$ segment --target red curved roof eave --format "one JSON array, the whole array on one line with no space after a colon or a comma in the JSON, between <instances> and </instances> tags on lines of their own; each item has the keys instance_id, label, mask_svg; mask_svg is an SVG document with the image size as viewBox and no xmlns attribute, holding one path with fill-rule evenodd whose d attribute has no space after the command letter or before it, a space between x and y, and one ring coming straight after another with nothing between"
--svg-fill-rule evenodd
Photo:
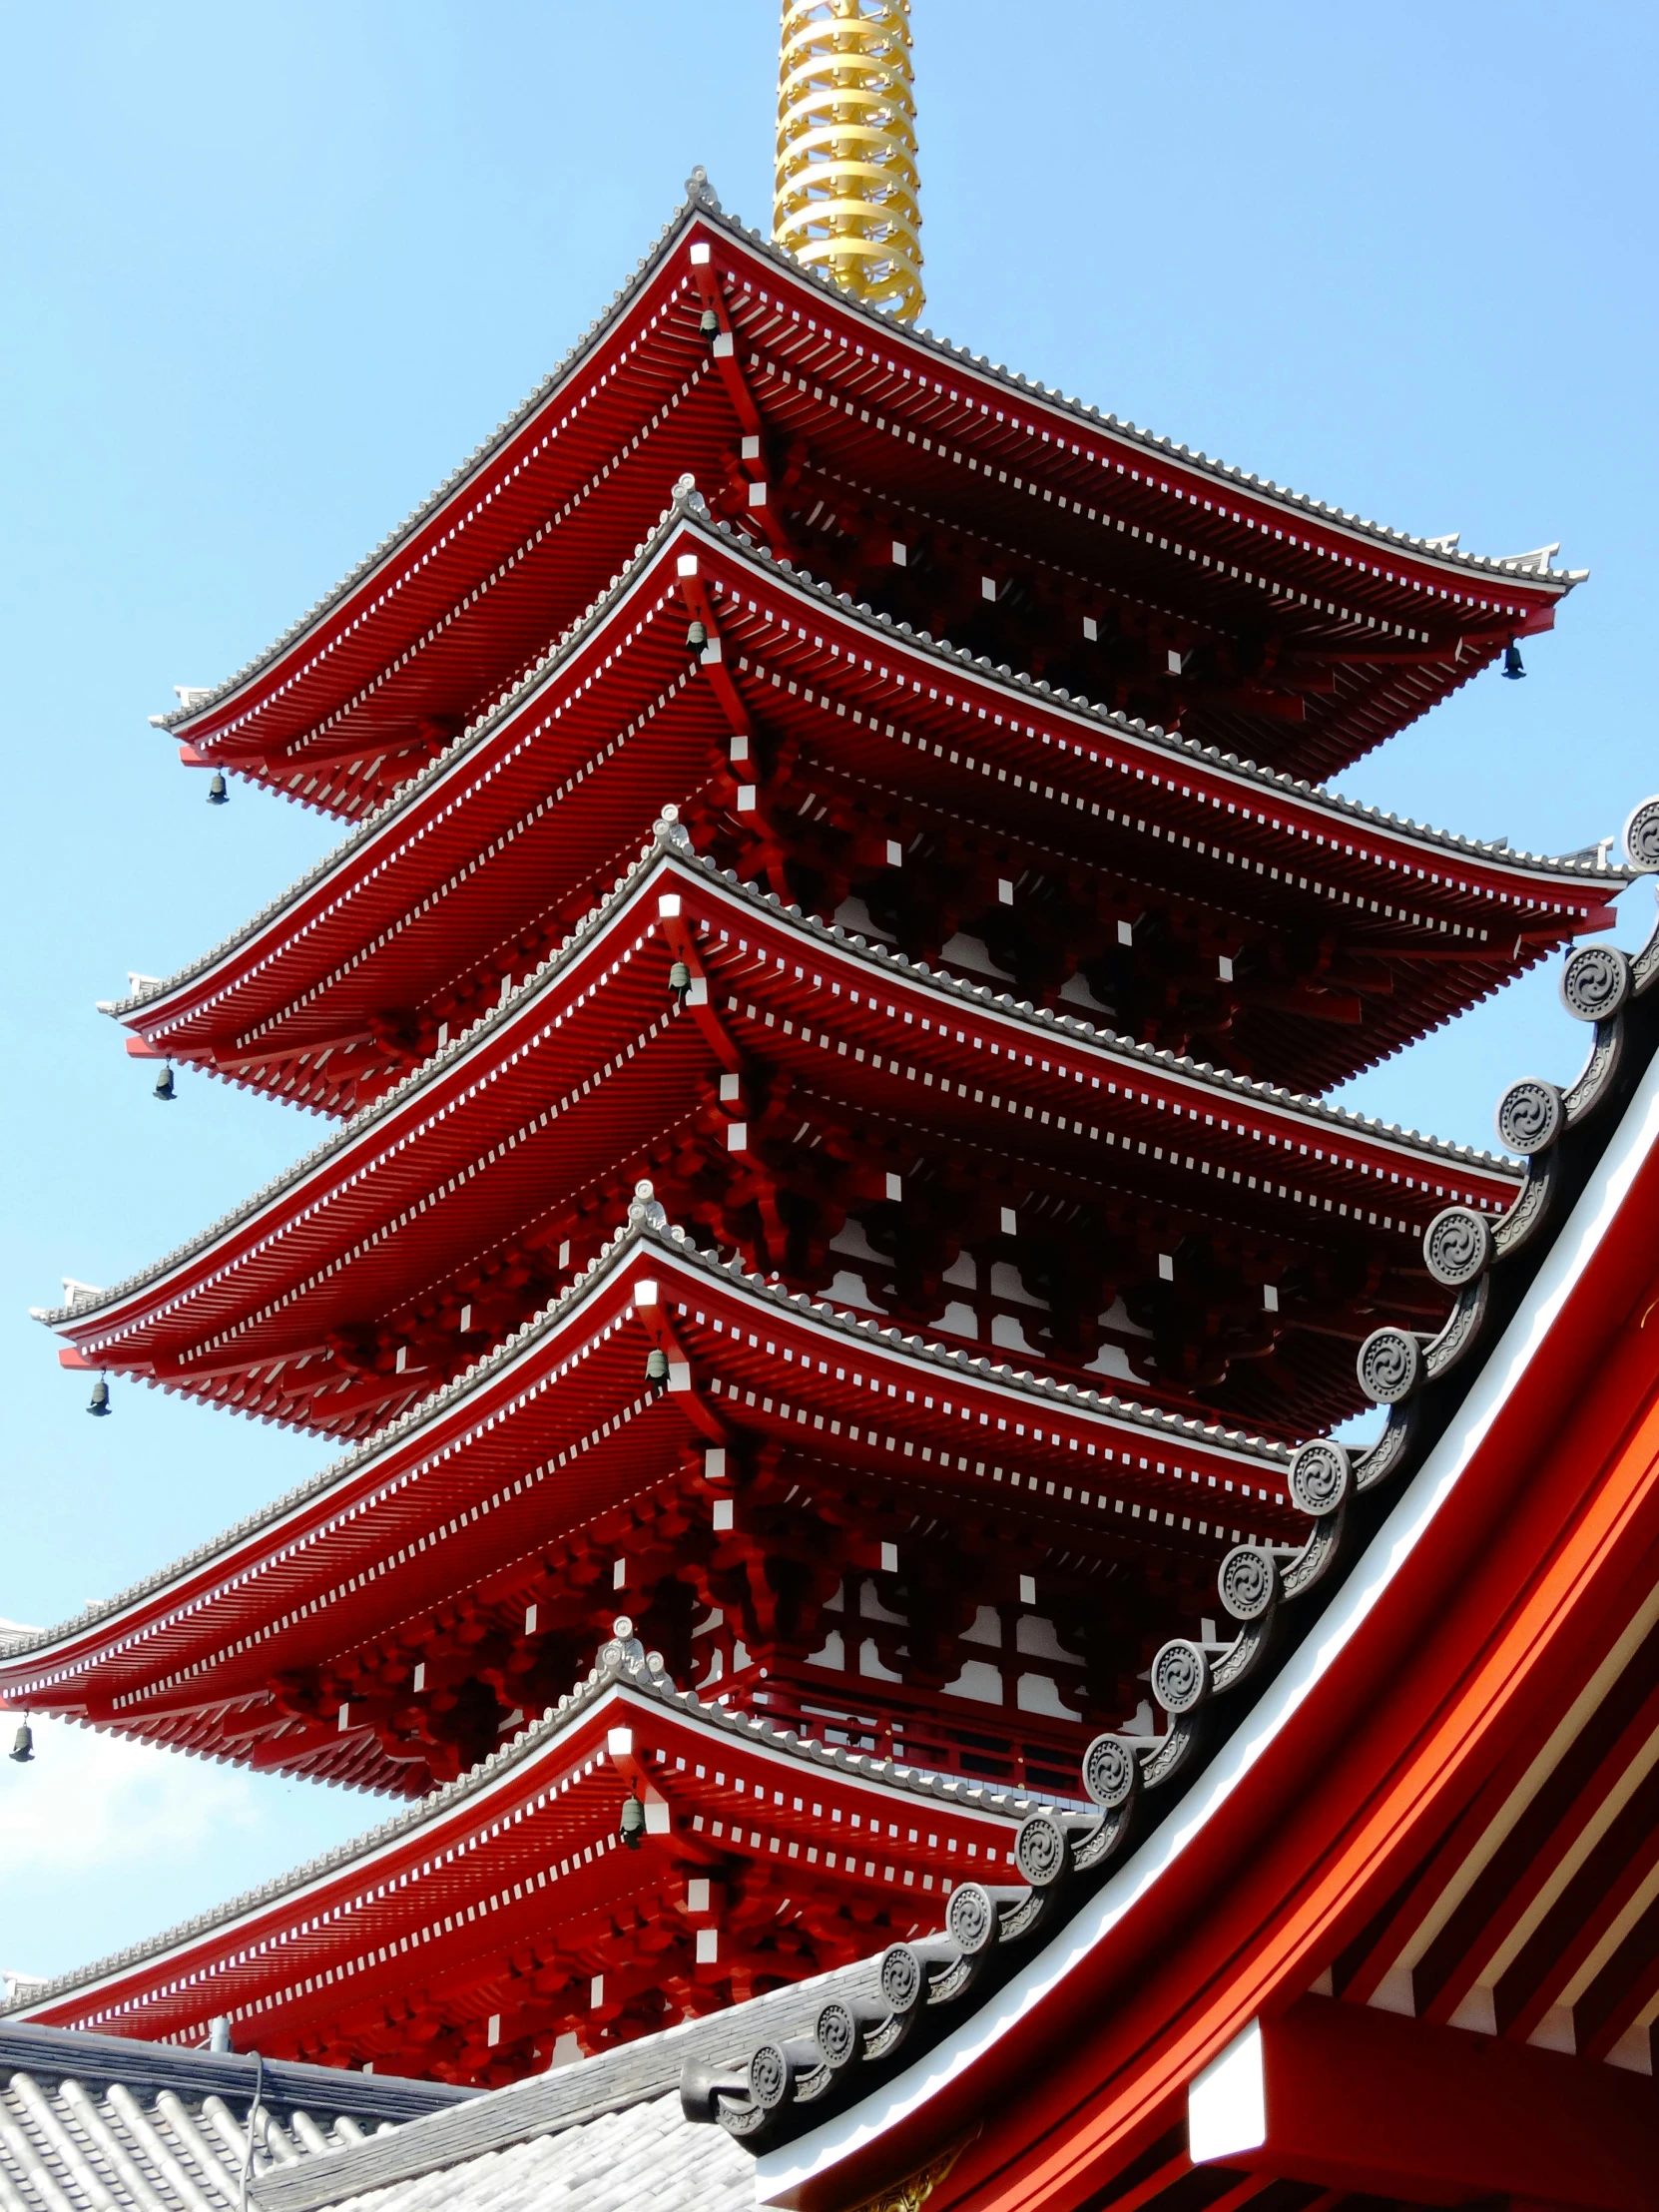
<instances>
[{"instance_id":1,"label":"red curved roof eave","mask_svg":"<svg viewBox=\"0 0 1659 2212\"><path fill-rule=\"evenodd\" d=\"M927 1811L930 1825L881 1855L898 1863L858 1876L849 1856L839 1876L799 1862L792 1872L797 1885L901 1906L920 1924L968 1853L1001 1854L1018 1819L1038 1800L985 1785L945 1784L818 1744L803 1744L781 1729L682 1694L651 1675L612 1670L579 1687L564 1708L532 1722L485 1764L310 1865L126 1952L63 1976L16 2007L20 2017L141 2036L186 2034L215 2013L259 2017L266 2037L316 2023L361 1997L363 1968L373 1975L376 1945L423 1931L427 1973L474 1962L491 1921L516 1902L515 1878L535 1915L556 1901L567 1912L606 1915L622 1877L615 1859L615 1804L626 1774L638 1775L652 1797L729 1812L751 1778L813 1784L821 1820L875 1803L886 1813ZM623 1858L621 1867L684 1896L684 1864L707 1864L718 1880L725 1853L681 1829L658 1866ZM821 1841L822 1830L789 1791L778 1808L753 1812L771 1833ZM546 1931L520 1912L511 1935L494 1934L503 1950ZM699 1761L732 1769L708 1777Z\"/></svg>"},{"instance_id":2,"label":"red curved roof eave","mask_svg":"<svg viewBox=\"0 0 1659 2212\"><path fill-rule=\"evenodd\" d=\"M1124 475L1189 538L1248 532L1258 560L1295 558L1285 590L1288 602L1304 603L1331 581L1321 563L1339 562L1351 592L1358 578L1391 602L1419 593L1492 611L1499 627L1521 632L1549 627L1555 602L1575 579L1460 558L1322 510L985 367L829 294L792 264L729 225L696 211L681 218L569 367L486 444L479 457L285 639L209 699L164 720L175 732L231 765L245 752L252 766L262 743L230 747L226 734L294 690L321 661L341 651L341 684L319 690L300 720L314 733L350 698L383 682L434 622L445 628L494 575L491 560L515 561L547 504L514 497L548 411L564 405L569 423L632 353L666 297L692 282L692 245L710 245L728 284L785 287L794 319L837 344L842 362L874 371L885 354L903 360L904 397L930 406L940 393L1030 439L1039 466L1044 445ZM504 523L450 584L443 550L464 500L463 526L499 497ZM404 618L390 628L374 619L424 568L426 586L396 605ZM353 633L367 625L381 637L373 652L344 652ZM372 733L349 759L361 765L376 742ZM351 796L334 811L362 813L362 796ZM517 666L509 661L488 682L510 680Z\"/></svg>"},{"instance_id":3,"label":"red curved roof eave","mask_svg":"<svg viewBox=\"0 0 1659 2212\"><path fill-rule=\"evenodd\" d=\"M596 1494L586 1438L614 1437L640 1409L644 1350L657 1338L643 1315L648 1286L671 1336L688 1302L725 1321L730 1358L764 1387L780 1367L771 1350L747 1350L732 1323L739 1317L795 1350L782 1370L803 1401L863 1416L858 1373L848 1385L813 1378L809 1350L942 1391L922 1412L898 1396L885 1421L914 1431L922 1480L948 1480L941 1444L978 1413L1031 1420L1024 1456L1058 1473L1096 1461L1092 1482L1163 1507L1193 1504L1192 1483L1241 1489L1226 1516L1278 1538L1295 1521L1282 1492L1284 1453L1235 1432L1065 1388L1026 1387L1002 1370L990 1374L776 1294L678 1244L631 1233L543 1319L432 1399L284 1501L100 1613L0 1658L0 1693L27 1708L82 1714L139 1734L186 1702L230 1704L264 1690L272 1670L364 1640L503 1571L503 1558L527 1561L561 1527L575 1528L628 1492ZM678 1448L663 1440L651 1448L672 1466ZM1098 1506L1064 1508L1074 1516L1108 1510L1104 1487ZM526 1443L514 1426L524 1420L544 1424ZM557 1433L545 1426L550 1407L566 1421ZM671 1384L667 1408L689 1405ZM561 1407L580 1384L583 1403Z\"/></svg>"},{"instance_id":4,"label":"red curved roof eave","mask_svg":"<svg viewBox=\"0 0 1659 2212\"><path fill-rule=\"evenodd\" d=\"M1019 739L1028 716L1046 748L1141 764L1155 807L1165 785L1165 830L1218 831L1231 852L1239 837L1235 816L1314 842L1321 869L1357 889L1360 909L1415 873L1431 901L1446 902L1441 883L1484 903L1488 928L1535 927L1564 905L1566 928L1600 926L1622 879L1591 881L1352 808L1304 786L1001 678L962 656L927 646L856 613L734 538L682 517L662 526L657 542L536 675L326 862L211 956L119 1017L153 1048L190 1055L190 1029L253 988L256 1000L233 1024L260 1023L273 977L285 973L284 996L315 1018L344 947L399 928L445 887L462 851L479 845L485 875L504 825L512 837L508 792L534 773L524 748L554 715L576 712L590 681L615 680L644 653L635 689L658 682L661 638L647 639L648 619L675 590L682 547L692 545L709 581L734 596L737 627L823 625L832 636L829 655L799 632L801 653L820 679L852 696L847 654L889 658L904 687L944 692L945 707L1006 720L982 733L988 746ZM1430 1021L1439 1017L1448 983L1438 968L1421 986ZM494 810L465 843L457 812L481 799ZM1172 824L1194 794L1216 814ZM1147 852L1153 874L1177 854L1173 840ZM746 593L768 611L745 619Z\"/></svg>"},{"instance_id":5,"label":"red curved roof eave","mask_svg":"<svg viewBox=\"0 0 1659 2212\"><path fill-rule=\"evenodd\" d=\"M908 2076L760 2162L761 2200L813 2212L882 2186L956 2144L961 2156L936 2195L945 2212L1028 2212L1080 2203L1157 2134L1183 2118L1185 2085L1254 2017L1292 2004L1357 1935L1522 1724L1563 1704L1650 1592L1659 1526L1659 1391L1652 1355L1654 1222L1659 1221L1659 1065L1652 1067L1540 1276L1437 1446L1303 1649L1188 1801L1029 1968Z\"/></svg>"},{"instance_id":6,"label":"red curved roof eave","mask_svg":"<svg viewBox=\"0 0 1659 2212\"><path fill-rule=\"evenodd\" d=\"M507 1124L536 1102L524 1092L534 1050L554 1051L556 1023L575 1000L629 991L631 1006L647 985L615 952L671 928L654 908L669 880L683 886L687 925L752 929L776 962L809 954L826 975L870 992L901 991L919 1012L905 1045L906 1056L935 1061L957 1049L944 1025L959 1021L988 1032L1016 1027L1053 1045L1056 1066L1097 1064L1096 1091L1111 1077L1130 1090L1141 1085L1180 1116L1279 1132L1279 1144L1318 1156L1322 1145L1359 1175L1350 1194L1358 1204L1400 1175L1474 1205L1509 1197L1514 1178L1497 1163L1406 1139L1322 1108L1104 1038L1083 1023L1036 1021L974 993L857 949L838 934L804 923L699 864L660 853L637 870L593 928L494 1015L232 1218L130 1284L50 1319L84 1358L122 1365L121 1338L154 1326L267 1240L288 1236L382 1165L391 1179L373 1222L434 1195L490 1131L472 1135L463 1111L516 1062L511 1099L500 1093ZM316 1269L323 1256L312 1228L291 1268ZM371 1225L354 1212L335 1235L347 1242ZM442 1160L414 1140L430 1130L443 1138ZM625 1035L639 1017L618 1006ZM258 1295L275 1296L282 1286L272 1276ZM230 1310L192 1328L224 1326ZM1201 1139L1209 1151L1223 1141L1218 1131Z\"/></svg>"}]
</instances>

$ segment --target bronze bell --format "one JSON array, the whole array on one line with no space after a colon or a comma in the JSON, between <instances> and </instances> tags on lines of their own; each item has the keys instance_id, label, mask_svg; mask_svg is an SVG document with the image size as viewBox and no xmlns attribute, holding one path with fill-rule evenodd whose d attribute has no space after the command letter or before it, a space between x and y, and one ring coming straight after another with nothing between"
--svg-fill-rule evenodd
<instances>
[{"instance_id":1,"label":"bronze bell","mask_svg":"<svg viewBox=\"0 0 1659 2212\"><path fill-rule=\"evenodd\" d=\"M700 331L706 337L713 338L719 331L719 316L712 307L705 307L700 318Z\"/></svg>"},{"instance_id":2,"label":"bronze bell","mask_svg":"<svg viewBox=\"0 0 1659 2212\"><path fill-rule=\"evenodd\" d=\"M227 783L224 773L216 769L210 781L208 796L208 804L215 806L223 806L229 803L229 795Z\"/></svg>"},{"instance_id":3,"label":"bronze bell","mask_svg":"<svg viewBox=\"0 0 1659 2212\"><path fill-rule=\"evenodd\" d=\"M683 1005L689 993L692 980L691 972L687 963L682 959L677 959L672 963L669 973L669 991Z\"/></svg>"},{"instance_id":4,"label":"bronze bell","mask_svg":"<svg viewBox=\"0 0 1659 2212\"><path fill-rule=\"evenodd\" d=\"M646 1380L655 1389L660 1390L666 1386L669 1374L669 1363L667 1355L661 1348L653 1348L648 1355L646 1366Z\"/></svg>"},{"instance_id":5,"label":"bronze bell","mask_svg":"<svg viewBox=\"0 0 1659 2212\"><path fill-rule=\"evenodd\" d=\"M31 1763L34 1757L32 1728L25 1722L17 1730L13 1747L9 1755L10 1759L17 1763Z\"/></svg>"},{"instance_id":6,"label":"bronze bell","mask_svg":"<svg viewBox=\"0 0 1659 2212\"><path fill-rule=\"evenodd\" d=\"M631 1850L638 1850L641 1846L645 1832L646 1818L644 1806L636 1796L631 1795L624 1800L619 1823L619 1835L624 1846Z\"/></svg>"},{"instance_id":7,"label":"bronze bell","mask_svg":"<svg viewBox=\"0 0 1659 2212\"><path fill-rule=\"evenodd\" d=\"M106 1379L100 1376L94 1383L88 1408L89 1413L96 1417L104 1417L109 1415L111 1410L109 1385Z\"/></svg>"},{"instance_id":8,"label":"bronze bell","mask_svg":"<svg viewBox=\"0 0 1659 2212\"><path fill-rule=\"evenodd\" d=\"M694 619L688 626L686 642L689 650L700 652L708 644L708 633L706 625L700 620Z\"/></svg>"},{"instance_id":9,"label":"bronze bell","mask_svg":"<svg viewBox=\"0 0 1659 2212\"><path fill-rule=\"evenodd\" d=\"M158 1077L152 1095L160 1102L174 1102L176 1095L174 1074L171 1062L168 1062Z\"/></svg>"}]
</instances>

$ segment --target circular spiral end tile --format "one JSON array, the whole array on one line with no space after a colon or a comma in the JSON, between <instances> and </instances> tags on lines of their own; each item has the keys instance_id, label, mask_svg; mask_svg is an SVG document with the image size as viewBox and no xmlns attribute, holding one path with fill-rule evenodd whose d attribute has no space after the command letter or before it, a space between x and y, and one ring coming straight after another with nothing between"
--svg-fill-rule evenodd
<instances>
[{"instance_id":1,"label":"circular spiral end tile","mask_svg":"<svg viewBox=\"0 0 1659 2212\"><path fill-rule=\"evenodd\" d=\"M839 2069L851 2062L857 2047L857 2025L847 2005L832 2000L822 2008L815 2024L815 2039L827 2063L832 2068Z\"/></svg>"},{"instance_id":2,"label":"circular spiral end tile","mask_svg":"<svg viewBox=\"0 0 1659 2212\"><path fill-rule=\"evenodd\" d=\"M1568 957L1561 972L1560 993L1563 1005L1577 1019L1592 1022L1608 1019L1618 1012L1628 998L1632 980L1630 959L1619 947L1605 944L1582 945Z\"/></svg>"},{"instance_id":3,"label":"circular spiral end tile","mask_svg":"<svg viewBox=\"0 0 1659 2212\"><path fill-rule=\"evenodd\" d=\"M1151 1688L1158 1703L1174 1717L1184 1714L1199 1706L1209 1688L1209 1666L1205 1653L1198 1645L1186 1639L1174 1639L1163 1646L1154 1659L1151 1671Z\"/></svg>"},{"instance_id":4,"label":"circular spiral end tile","mask_svg":"<svg viewBox=\"0 0 1659 2212\"><path fill-rule=\"evenodd\" d=\"M1102 1735L1091 1741L1082 1763L1082 1779L1086 1793L1093 1803L1107 1811L1116 1810L1128 1801L1136 1786L1137 1772L1134 1753L1116 1737Z\"/></svg>"},{"instance_id":5,"label":"circular spiral end tile","mask_svg":"<svg viewBox=\"0 0 1659 2212\"><path fill-rule=\"evenodd\" d=\"M997 1938L996 1909L989 1895L980 1884L963 1883L953 1893L946 1913L946 1932L968 1956L977 1955Z\"/></svg>"},{"instance_id":6,"label":"circular spiral end tile","mask_svg":"<svg viewBox=\"0 0 1659 2212\"><path fill-rule=\"evenodd\" d=\"M1415 1387L1421 1376L1421 1352L1414 1335L1398 1329L1386 1328L1375 1332L1363 1345L1357 1359L1357 1374L1363 1391L1375 1404L1391 1405L1404 1399Z\"/></svg>"},{"instance_id":7,"label":"circular spiral end tile","mask_svg":"<svg viewBox=\"0 0 1659 2212\"><path fill-rule=\"evenodd\" d=\"M1491 1263L1492 1237L1488 1220L1473 1209L1453 1205L1437 1213L1424 1232L1423 1249L1426 1266L1435 1280L1447 1288L1459 1288L1481 1276Z\"/></svg>"},{"instance_id":8,"label":"circular spiral end tile","mask_svg":"<svg viewBox=\"0 0 1659 2212\"><path fill-rule=\"evenodd\" d=\"M1500 1100L1495 1117L1498 1136L1505 1149L1524 1157L1533 1157L1547 1150L1558 1138L1565 1121L1562 1094L1556 1085L1540 1078L1524 1078L1511 1085Z\"/></svg>"},{"instance_id":9,"label":"circular spiral end tile","mask_svg":"<svg viewBox=\"0 0 1659 2212\"><path fill-rule=\"evenodd\" d=\"M1293 1457L1288 1474L1288 1491L1298 1509L1314 1519L1327 1518L1346 1502L1352 1490L1352 1465L1347 1447L1331 1438L1315 1438L1301 1445Z\"/></svg>"},{"instance_id":10,"label":"circular spiral end tile","mask_svg":"<svg viewBox=\"0 0 1659 2212\"><path fill-rule=\"evenodd\" d=\"M883 1953L878 1979L881 1998L895 2012L909 2011L919 1999L922 1991L922 1967L916 1955L906 1944L893 1944Z\"/></svg>"},{"instance_id":11,"label":"circular spiral end tile","mask_svg":"<svg viewBox=\"0 0 1659 2212\"><path fill-rule=\"evenodd\" d=\"M1226 1555L1218 1572L1218 1592L1223 1609L1235 1620L1246 1625L1264 1617L1273 1607L1279 1594L1279 1577L1276 1559L1270 1552L1248 1545L1238 1545Z\"/></svg>"},{"instance_id":12,"label":"circular spiral end tile","mask_svg":"<svg viewBox=\"0 0 1659 2212\"><path fill-rule=\"evenodd\" d=\"M762 2043L751 2056L748 2069L749 2091L752 2102L764 2110L775 2110L784 2102L789 2093L791 2078L789 2063L782 2048L777 2043Z\"/></svg>"},{"instance_id":13,"label":"circular spiral end tile","mask_svg":"<svg viewBox=\"0 0 1659 2212\"><path fill-rule=\"evenodd\" d=\"M1622 841L1629 864L1634 868L1659 871L1659 796L1644 801L1633 810L1624 828Z\"/></svg>"},{"instance_id":14,"label":"circular spiral end tile","mask_svg":"<svg viewBox=\"0 0 1659 2212\"><path fill-rule=\"evenodd\" d=\"M1025 1820L1018 1832L1015 1844L1015 1863L1020 1876L1035 1888L1048 1888L1066 1872L1068 1859L1065 1835L1055 1820L1047 1813L1038 1813Z\"/></svg>"}]
</instances>

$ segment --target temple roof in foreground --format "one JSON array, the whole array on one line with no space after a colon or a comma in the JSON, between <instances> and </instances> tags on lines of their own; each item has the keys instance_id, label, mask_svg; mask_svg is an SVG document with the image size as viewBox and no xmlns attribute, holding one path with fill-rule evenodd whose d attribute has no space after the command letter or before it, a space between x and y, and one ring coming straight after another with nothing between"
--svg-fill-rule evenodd
<instances>
[{"instance_id":1,"label":"temple roof in foreground","mask_svg":"<svg viewBox=\"0 0 1659 2212\"><path fill-rule=\"evenodd\" d=\"M1627 2205L1633 2148L1659 2128L1659 2100L1618 2073L1653 2074L1650 2026L1659 2009L1659 1874L1648 1775L1659 1643L1653 1544L1659 1521L1659 1415L1653 1399L1651 1226L1659 1192L1659 930L1635 962L1599 947L1596 970L1609 980L1589 1060L1533 1169L1532 1228L1471 1282L1461 1314L1393 1403L1393 1432L1357 1471L1347 1563L1312 1575L1293 1564L1263 1613L1282 1611L1278 1657L1184 1685L1194 1765L1166 1786L1161 1752L1134 1778L1103 1759L1095 1823L1023 1830L1016 1849L1024 1897L953 1896L940 1950L882 1961L888 2022L787 2051L770 2044L734 2076L687 2070L687 2112L725 2125L757 2151L762 2199L812 2212L928 2169L947 2203L1073 2203L1123 2174L1131 2202L1177 2203L1198 2159L1224 2184L1347 2162L1345 2188L1446 2201L1396 2179L1445 2149L1415 2127L1414 2103L1466 2099L1470 2155L1522 2165L1531 2114L1580 2112L1579 2159L1603 2164L1580 2203ZM1246 2027L1267 2055L1268 2126L1205 2151L1186 2132L1209 2061ZM1512 2099L1507 2137L1472 2085L1485 2064ZM1565 992L1587 1014L1582 963Z\"/></svg>"},{"instance_id":2,"label":"temple roof in foreground","mask_svg":"<svg viewBox=\"0 0 1659 2212\"><path fill-rule=\"evenodd\" d=\"M123 2207L135 2212L191 2212L238 2203L244 2162L250 2152L256 2207L262 2180L310 2160L384 2136L409 2119L473 2100L475 2091L276 2061L259 2066L250 2055L184 2049L0 2020L0 2202L7 2212L64 2212L67 2206ZM252 2144L248 2136L257 2087L261 2098Z\"/></svg>"},{"instance_id":3,"label":"temple roof in foreground","mask_svg":"<svg viewBox=\"0 0 1659 2212\"><path fill-rule=\"evenodd\" d=\"M644 2199L660 2212L748 2212L754 2201L753 2166L733 2144L686 2126L676 2092L555 2126L526 2112L515 2124L536 2131L470 2152L458 2132L442 2144L443 2166L401 2181L376 2178L396 2172L400 2160L389 2148L379 2164L365 2159L352 2168L294 2172L289 2190L261 2198L262 2211L319 2201L313 2192L349 2186L357 2193L333 2200L351 2212L541 2212L554 2203L564 2212L635 2212ZM440 2151L436 2140L423 2137L405 2151L405 2158L424 2159Z\"/></svg>"},{"instance_id":4,"label":"temple roof in foreground","mask_svg":"<svg viewBox=\"0 0 1659 2212\"><path fill-rule=\"evenodd\" d=\"M312 2212L336 2204L408 2212L538 2212L554 2201L572 2212L631 2212L645 2189L668 2212L740 2212L754 2201L753 2161L719 2131L690 2128L681 2113L678 2083L686 2059L719 2065L737 2062L752 2036L804 2034L829 1995L857 1998L874 1983L874 1961L836 1970L490 2094L396 2077L266 2061L265 2121L257 2133L249 2202L254 2212ZM201 2212L204 2204L235 2207L255 2081L255 2059L12 2021L0 2023L0 2175L10 2188L5 2212L63 2212L86 2189L89 2201L131 2212ZM408 2132L409 2121L471 2113L474 2125Z\"/></svg>"}]
</instances>

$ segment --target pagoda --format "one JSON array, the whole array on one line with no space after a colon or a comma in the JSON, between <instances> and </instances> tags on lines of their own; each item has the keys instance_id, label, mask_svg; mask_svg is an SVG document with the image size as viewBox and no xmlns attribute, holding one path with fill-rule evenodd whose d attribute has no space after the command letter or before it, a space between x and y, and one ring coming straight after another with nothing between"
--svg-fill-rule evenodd
<instances>
[{"instance_id":1,"label":"pagoda","mask_svg":"<svg viewBox=\"0 0 1659 2212\"><path fill-rule=\"evenodd\" d=\"M334 852L194 965L111 1006L131 1053L309 1107L333 1127L289 1172L142 1274L44 1313L68 1366L302 1427L339 1451L311 1481L105 1605L0 1647L4 1702L256 1769L371 1789L403 1802L361 1842L120 1956L29 1992L28 2019L194 2044L214 2027L268 2056L494 2085L928 1936L957 1892L1008 1884L1032 1823L1064 1824L1119 1763L1173 1787L1194 1741L1183 1716L1234 1675L1355 1494L1396 1463L1400 1423L1360 1463L1330 1432L1414 1390L1536 1187L1525 1162L1559 1134L1547 1085L1509 1094L1495 1156L1379 1125L1320 1096L1608 921L1628 873L1599 850L1540 858L1355 806L1323 783L1550 626L1577 573L1389 531L1189 451L924 333L905 5L862 9L785 8L777 244L731 221L700 170L658 244L556 372L414 515L255 663L162 719L186 763L290 796L346 825Z\"/></svg>"}]
</instances>

